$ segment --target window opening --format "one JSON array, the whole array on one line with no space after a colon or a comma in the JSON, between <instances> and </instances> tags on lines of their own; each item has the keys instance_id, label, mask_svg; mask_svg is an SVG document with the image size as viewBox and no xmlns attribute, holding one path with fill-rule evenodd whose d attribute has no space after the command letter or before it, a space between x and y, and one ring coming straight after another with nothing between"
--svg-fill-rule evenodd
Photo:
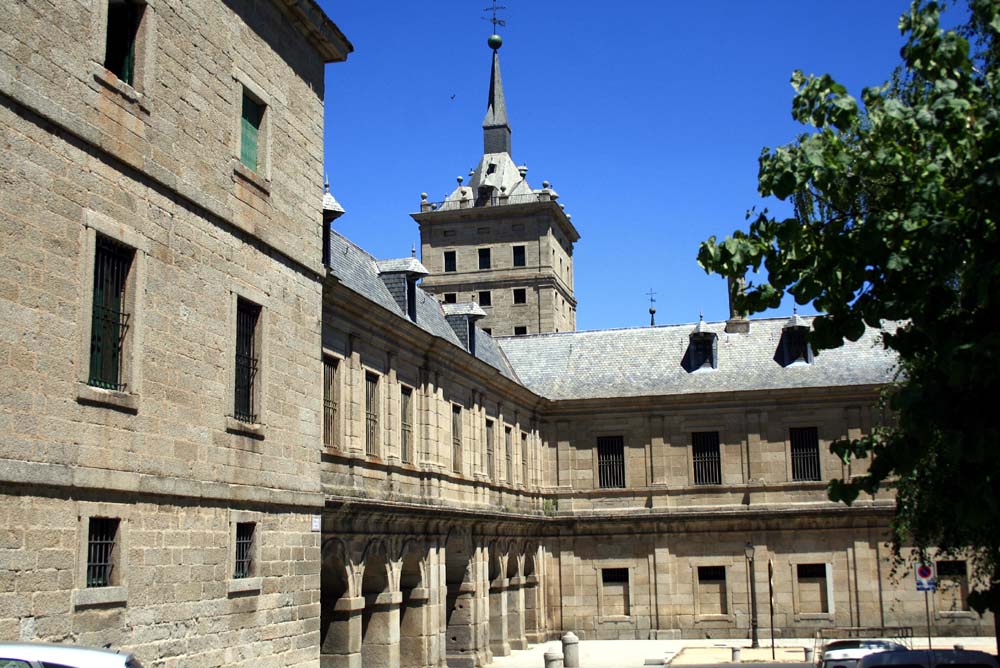
<instances>
[{"instance_id":1,"label":"window opening","mask_svg":"<svg viewBox=\"0 0 1000 668\"><path fill-rule=\"evenodd\" d=\"M239 297L237 304L237 321L235 366L234 417L241 422L256 423L258 418L257 410L256 383L259 364L259 345L257 339L257 330L261 307Z\"/></svg>"},{"instance_id":2,"label":"window opening","mask_svg":"<svg viewBox=\"0 0 1000 668\"><path fill-rule=\"evenodd\" d=\"M478 294L479 300L479 304L482 306L492 306L491 293L490 291L480 291Z\"/></svg>"},{"instance_id":3,"label":"window opening","mask_svg":"<svg viewBox=\"0 0 1000 668\"><path fill-rule=\"evenodd\" d=\"M242 99L241 128L241 149L240 158L242 163L248 168L254 171L258 171L259 163L259 143L263 118L265 111L265 105L254 99L244 87Z\"/></svg>"},{"instance_id":4,"label":"window opening","mask_svg":"<svg viewBox=\"0 0 1000 668\"><path fill-rule=\"evenodd\" d=\"M494 422L491 420L486 420L486 458L487 474L492 481L495 475L494 431Z\"/></svg>"},{"instance_id":5,"label":"window opening","mask_svg":"<svg viewBox=\"0 0 1000 668\"><path fill-rule=\"evenodd\" d=\"M108 5L106 43L104 67L113 73L120 80L129 85L134 85L136 65L136 48L141 20L146 5L132 0L109 0Z\"/></svg>"},{"instance_id":6,"label":"window opening","mask_svg":"<svg viewBox=\"0 0 1000 668\"><path fill-rule=\"evenodd\" d=\"M461 473L462 469L462 438L461 427L462 411L461 407L457 405L453 405L452 420L453 452L453 470L457 473Z\"/></svg>"},{"instance_id":7,"label":"window opening","mask_svg":"<svg viewBox=\"0 0 1000 668\"><path fill-rule=\"evenodd\" d=\"M90 517L88 528L88 549L86 583L87 587L106 587L113 585L115 551L115 547L120 521L116 518Z\"/></svg>"},{"instance_id":8,"label":"window opening","mask_svg":"<svg viewBox=\"0 0 1000 668\"><path fill-rule=\"evenodd\" d=\"M456 251L445 251L443 255L444 257L444 272L457 272L456 259Z\"/></svg>"},{"instance_id":9,"label":"window opening","mask_svg":"<svg viewBox=\"0 0 1000 668\"><path fill-rule=\"evenodd\" d=\"M692 437L692 453L694 468L694 478L695 484L721 484L721 464L719 436L719 432L693 432Z\"/></svg>"},{"instance_id":10,"label":"window opening","mask_svg":"<svg viewBox=\"0 0 1000 668\"><path fill-rule=\"evenodd\" d=\"M526 259L525 246L521 245L513 246L513 267L522 267L526 266Z\"/></svg>"},{"instance_id":11,"label":"window opening","mask_svg":"<svg viewBox=\"0 0 1000 668\"><path fill-rule=\"evenodd\" d=\"M527 326L514 326L514 336L520 336L527 335Z\"/></svg>"},{"instance_id":12,"label":"window opening","mask_svg":"<svg viewBox=\"0 0 1000 668\"><path fill-rule=\"evenodd\" d=\"M597 438L599 482L599 488L625 488L624 440L622 436L611 436Z\"/></svg>"},{"instance_id":13,"label":"window opening","mask_svg":"<svg viewBox=\"0 0 1000 668\"><path fill-rule=\"evenodd\" d=\"M806 427L804 428L791 428L790 432L792 467L792 475L793 481L817 481L821 479L819 451L818 429L814 427Z\"/></svg>"},{"instance_id":14,"label":"window opening","mask_svg":"<svg viewBox=\"0 0 1000 668\"><path fill-rule=\"evenodd\" d=\"M379 413L378 390L378 376L367 372L365 385L366 389L365 410L366 408L366 432L365 436L366 448L366 455L371 456L378 456L378 433Z\"/></svg>"},{"instance_id":15,"label":"window opening","mask_svg":"<svg viewBox=\"0 0 1000 668\"><path fill-rule=\"evenodd\" d=\"M513 291L513 304L526 304L526 288L514 288Z\"/></svg>"},{"instance_id":16,"label":"window opening","mask_svg":"<svg viewBox=\"0 0 1000 668\"><path fill-rule=\"evenodd\" d=\"M413 420L412 397L412 389L408 387L401 387L401 460L406 463L412 463L413 459Z\"/></svg>"},{"instance_id":17,"label":"window opening","mask_svg":"<svg viewBox=\"0 0 1000 668\"><path fill-rule=\"evenodd\" d=\"M478 264L480 270L491 269L491 250L488 248L478 249Z\"/></svg>"},{"instance_id":18,"label":"window opening","mask_svg":"<svg viewBox=\"0 0 1000 668\"><path fill-rule=\"evenodd\" d=\"M512 431L510 427L505 427L504 441L505 447L505 465L506 481L509 485L513 483L512 462Z\"/></svg>"},{"instance_id":19,"label":"window opening","mask_svg":"<svg viewBox=\"0 0 1000 668\"><path fill-rule=\"evenodd\" d=\"M123 380L123 352L125 338L129 328L130 315L126 309L126 286L134 255L134 251L105 237L98 235L95 253L90 359L88 385L119 391L127 389Z\"/></svg>"},{"instance_id":20,"label":"window opening","mask_svg":"<svg viewBox=\"0 0 1000 668\"><path fill-rule=\"evenodd\" d=\"M252 565L252 551L255 523L251 522L241 522L236 524L235 564L233 577L236 579L250 577Z\"/></svg>"},{"instance_id":21,"label":"window opening","mask_svg":"<svg viewBox=\"0 0 1000 668\"><path fill-rule=\"evenodd\" d=\"M337 359L326 357L324 361L324 374L323 399L324 405L323 428L324 445L331 446L336 446L336 428L338 407L336 382L337 378L338 363Z\"/></svg>"},{"instance_id":22,"label":"window opening","mask_svg":"<svg viewBox=\"0 0 1000 668\"><path fill-rule=\"evenodd\" d=\"M444 293L444 303L450 303L452 304L457 303L457 293Z\"/></svg>"}]
</instances>

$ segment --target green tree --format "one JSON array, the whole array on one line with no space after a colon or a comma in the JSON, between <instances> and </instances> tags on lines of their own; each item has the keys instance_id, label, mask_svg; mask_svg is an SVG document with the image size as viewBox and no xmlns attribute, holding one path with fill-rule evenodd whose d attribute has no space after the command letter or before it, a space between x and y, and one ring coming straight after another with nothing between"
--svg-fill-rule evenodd
<instances>
[{"instance_id":1,"label":"green tree","mask_svg":"<svg viewBox=\"0 0 1000 668\"><path fill-rule=\"evenodd\" d=\"M759 162L759 193L792 203L794 214L786 218L751 212L748 231L739 230L719 243L714 236L701 245L697 259L706 270L736 279L749 275L765 277L735 296L736 306L749 314L778 306L786 291L800 304L811 303L820 314L809 337L816 352L858 339L866 327L885 328L884 345L898 355L899 376L883 397L893 416L892 425L861 439L837 443L832 447L844 460L871 457L870 473L860 479L831 481L829 497L848 503L889 483L895 487L897 504L892 530L896 548L907 545L972 555L976 567L969 602L976 610L1000 613L1000 420L993 413L1000 399L1000 120L998 60L999 0L969 0L969 22L958 30L942 30L938 3L916 0L898 24L905 38L901 65L886 84L862 90L862 105L831 77L793 74L793 118L812 129L787 146L763 150Z\"/></svg>"}]
</instances>

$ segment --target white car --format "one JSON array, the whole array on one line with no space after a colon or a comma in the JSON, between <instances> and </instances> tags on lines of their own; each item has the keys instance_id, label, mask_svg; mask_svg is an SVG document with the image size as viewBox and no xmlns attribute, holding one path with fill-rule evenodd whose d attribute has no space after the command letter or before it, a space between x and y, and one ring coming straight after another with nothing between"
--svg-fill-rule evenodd
<instances>
[{"instance_id":1,"label":"white car","mask_svg":"<svg viewBox=\"0 0 1000 668\"><path fill-rule=\"evenodd\" d=\"M824 646L821 661L821 668L856 668L862 658L871 654L890 651L898 651L907 649L904 645L892 641L871 639L846 639L833 641Z\"/></svg>"},{"instance_id":2,"label":"white car","mask_svg":"<svg viewBox=\"0 0 1000 668\"><path fill-rule=\"evenodd\" d=\"M41 643L0 642L0 668L142 668L141 662L130 653L104 649L98 649L59 644Z\"/></svg>"}]
</instances>

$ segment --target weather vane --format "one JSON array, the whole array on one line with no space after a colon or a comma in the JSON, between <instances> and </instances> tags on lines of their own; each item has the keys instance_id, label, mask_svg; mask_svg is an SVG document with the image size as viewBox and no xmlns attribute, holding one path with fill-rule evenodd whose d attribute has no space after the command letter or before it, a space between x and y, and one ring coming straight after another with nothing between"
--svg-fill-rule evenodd
<instances>
[{"instance_id":1,"label":"weather vane","mask_svg":"<svg viewBox=\"0 0 1000 668\"><path fill-rule=\"evenodd\" d=\"M650 326L655 326L655 316L656 310L654 305L656 300L655 299L656 292L651 289L647 294L648 298L649 296L650 304L649 312L650 316Z\"/></svg>"},{"instance_id":2,"label":"weather vane","mask_svg":"<svg viewBox=\"0 0 1000 668\"><path fill-rule=\"evenodd\" d=\"M492 23L493 27L493 32L497 33L497 26L505 27L505 20L497 18L497 12L508 9L505 6L497 5L497 0L492 0L492 6L484 8L483 13L490 12L492 17L482 17L483 19Z\"/></svg>"}]
</instances>

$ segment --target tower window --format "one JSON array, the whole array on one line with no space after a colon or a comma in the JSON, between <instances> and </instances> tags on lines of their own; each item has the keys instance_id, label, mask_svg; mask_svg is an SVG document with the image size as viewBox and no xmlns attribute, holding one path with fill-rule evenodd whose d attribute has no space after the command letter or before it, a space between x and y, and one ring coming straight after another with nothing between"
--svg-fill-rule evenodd
<instances>
[{"instance_id":1,"label":"tower window","mask_svg":"<svg viewBox=\"0 0 1000 668\"><path fill-rule=\"evenodd\" d=\"M106 43L104 67L117 76L119 80L129 85L134 85L136 68L136 50L145 4L131 0L109 0L108 5Z\"/></svg>"},{"instance_id":2,"label":"tower window","mask_svg":"<svg viewBox=\"0 0 1000 668\"><path fill-rule=\"evenodd\" d=\"M527 326L514 326L514 336L522 336L527 334Z\"/></svg>"},{"instance_id":3,"label":"tower window","mask_svg":"<svg viewBox=\"0 0 1000 668\"><path fill-rule=\"evenodd\" d=\"M513 267L522 267L526 266L526 259L525 246L521 245L512 247L513 257Z\"/></svg>"},{"instance_id":4,"label":"tower window","mask_svg":"<svg viewBox=\"0 0 1000 668\"><path fill-rule=\"evenodd\" d=\"M481 291L478 293L479 303L482 306L492 306L491 293L490 291Z\"/></svg>"},{"instance_id":5,"label":"tower window","mask_svg":"<svg viewBox=\"0 0 1000 668\"><path fill-rule=\"evenodd\" d=\"M448 303L452 304L457 303L457 293L444 293L444 303Z\"/></svg>"},{"instance_id":6,"label":"tower window","mask_svg":"<svg viewBox=\"0 0 1000 668\"><path fill-rule=\"evenodd\" d=\"M526 288L514 288L513 291L513 304L526 304Z\"/></svg>"},{"instance_id":7,"label":"tower window","mask_svg":"<svg viewBox=\"0 0 1000 668\"><path fill-rule=\"evenodd\" d=\"M489 248L482 248L478 250L478 262L480 270L491 269L491 252Z\"/></svg>"},{"instance_id":8,"label":"tower window","mask_svg":"<svg viewBox=\"0 0 1000 668\"><path fill-rule=\"evenodd\" d=\"M456 263L456 251L446 251L443 253L444 265L444 272L457 272Z\"/></svg>"}]
</instances>

